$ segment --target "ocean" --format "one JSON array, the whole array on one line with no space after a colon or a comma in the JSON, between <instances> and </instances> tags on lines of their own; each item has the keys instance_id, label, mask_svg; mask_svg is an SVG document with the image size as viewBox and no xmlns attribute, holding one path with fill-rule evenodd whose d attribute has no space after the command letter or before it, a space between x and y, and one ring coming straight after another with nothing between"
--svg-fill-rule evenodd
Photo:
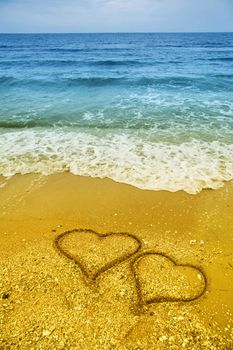
<instances>
[{"instance_id":1,"label":"ocean","mask_svg":"<svg viewBox=\"0 0 233 350\"><path fill-rule=\"evenodd\" d=\"M205 188L217 189L233 178L233 33L148 33L124 34L0 34L0 175L7 178L17 174L38 173L46 175L68 171L76 175L108 178L144 189L176 191L181 190L194 194Z\"/></svg>"}]
</instances>

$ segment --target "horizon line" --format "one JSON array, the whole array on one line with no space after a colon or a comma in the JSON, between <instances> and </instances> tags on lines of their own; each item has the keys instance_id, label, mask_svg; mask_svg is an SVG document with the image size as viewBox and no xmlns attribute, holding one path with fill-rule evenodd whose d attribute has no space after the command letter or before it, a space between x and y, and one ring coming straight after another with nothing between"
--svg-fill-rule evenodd
<instances>
[{"instance_id":1,"label":"horizon line","mask_svg":"<svg viewBox=\"0 0 233 350\"><path fill-rule=\"evenodd\" d=\"M82 31L84 32L79 31L81 32L0 32L0 35L5 34L11 35L18 34L28 35L33 34L40 34L38 35L45 34L211 34L224 33L229 34L233 33L233 31L111 31L104 31L88 32Z\"/></svg>"}]
</instances>

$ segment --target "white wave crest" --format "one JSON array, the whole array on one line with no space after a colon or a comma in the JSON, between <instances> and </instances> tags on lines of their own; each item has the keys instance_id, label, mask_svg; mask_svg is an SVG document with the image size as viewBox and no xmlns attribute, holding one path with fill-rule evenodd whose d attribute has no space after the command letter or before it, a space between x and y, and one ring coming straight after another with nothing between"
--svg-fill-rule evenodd
<instances>
[{"instance_id":1,"label":"white wave crest","mask_svg":"<svg viewBox=\"0 0 233 350\"><path fill-rule=\"evenodd\" d=\"M0 135L0 174L6 177L16 174L39 173L46 175L67 171L77 175L97 177L103 178L107 177L119 182L130 184L143 189L176 191L181 190L194 194L205 188L215 189L221 187L225 181L233 180L233 144L225 144L217 141L207 142L197 140L176 144L165 142L151 142L140 137L135 134L113 133L108 131L107 135L102 132L96 133L56 129L42 130L29 129L10 132L6 132Z\"/></svg>"}]
</instances>

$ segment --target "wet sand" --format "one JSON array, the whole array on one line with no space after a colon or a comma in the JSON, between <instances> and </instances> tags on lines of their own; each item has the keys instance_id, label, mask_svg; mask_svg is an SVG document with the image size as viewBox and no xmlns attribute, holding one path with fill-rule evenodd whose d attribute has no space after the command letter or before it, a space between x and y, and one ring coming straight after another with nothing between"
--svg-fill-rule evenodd
<instances>
[{"instance_id":1,"label":"wet sand","mask_svg":"<svg viewBox=\"0 0 233 350\"><path fill-rule=\"evenodd\" d=\"M220 190L205 190L197 195L190 195L184 192L171 193L166 191L144 191L108 180L79 177L67 173L46 177L35 175L14 176L0 190L0 349L123 349L229 349L233 349L233 208L233 183L228 183Z\"/></svg>"}]
</instances>

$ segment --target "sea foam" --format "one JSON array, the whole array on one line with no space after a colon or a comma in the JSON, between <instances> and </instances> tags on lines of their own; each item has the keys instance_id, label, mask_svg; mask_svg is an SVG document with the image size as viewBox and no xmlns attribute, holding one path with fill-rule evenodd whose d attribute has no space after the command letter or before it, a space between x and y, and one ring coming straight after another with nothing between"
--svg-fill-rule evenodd
<instances>
[{"instance_id":1,"label":"sea foam","mask_svg":"<svg viewBox=\"0 0 233 350\"><path fill-rule=\"evenodd\" d=\"M94 132L58 129L26 129L2 133L0 139L0 174L7 178L16 174L38 173L46 175L68 171L76 175L104 178L109 178L119 182L133 185L142 189L175 191L183 190L193 195L205 188L217 189L223 185L224 181L233 180L233 144L225 144L218 141L206 142L193 139L185 143L151 142L141 137L136 133L128 134L122 131L118 133L109 131L106 135L102 131Z\"/></svg>"}]
</instances>

